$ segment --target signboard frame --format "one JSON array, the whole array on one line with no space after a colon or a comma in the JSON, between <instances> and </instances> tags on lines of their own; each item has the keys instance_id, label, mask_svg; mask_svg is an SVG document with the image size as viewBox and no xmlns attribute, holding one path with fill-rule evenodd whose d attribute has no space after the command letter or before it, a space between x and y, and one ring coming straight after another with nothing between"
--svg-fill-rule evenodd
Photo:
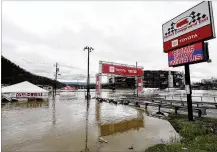
<instances>
[{"instance_id":1,"label":"signboard frame","mask_svg":"<svg viewBox=\"0 0 217 152\"><path fill-rule=\"evenodd\" d=\"M200 3L189 9L182 13L170 20L163 24L162 27L163 44L163 52L166 53L167 53L175 49L181 48L189 45L192 44L199 42L208 40L212 39L216 37L215 32L214 20L212 7L212 3L210 1L206 2L208 1L204 1ZM165 31L164 29L164 25L169 23L174 20L175 20L181 16L185 13L192 10L202 4L204 3L208 3L208 12L207 16L209 16L210 23L199 28L197 28L193 30L186 33L182 34L178 36L176 36L167 41L163 40L165 39L164 36ZM176 46L172 48L172 47L169 49L165 49L165 42L171 41L171 45L172 45L172 41L174 41L174 39L178 40L179 42L179 38L185 35L187 35L192 32L196 32L196 30L203 30L201 29L207 26L210 25L211 27L211 36L195 40L189 43L187 43L182 45L176 44L179 46ZM184 18L180 18L176 23L181 20ZM198 31L197 33L199 33ZM193 39L192 37L191 39Z\"/></svg>"},{"instance_id":2,"label":"signboard frame","mask_svg":"<svg viewBox=\"0 0 217 152\"><path fill-rule=\"evenodd\" d=\"M204 41L209 40L216 37L215 34L215 30L213 13L212 4L210 1L204 1L191 8L162 25L163 43L163 51L164 53L168 53L171 51L183 48L183 54L186 55L184 51L184 47L189 46L193 44L195 44L199 42L202 43L202 51L204 56L203 60L193 62L189 63L189 62L186 63L173 66L171 67L175 67L184 65L185 69L185 83L187 96L188 118L189 122L194 120L193 115L192 97L192 93L190 75L190 69L189 65L206 61L209 61L208 43L204 43ZM168 55L168 59L169 61L169 57ZM164 31L167 30L167 32ZM166 49L164 48L167 47ZM195 47L194 50L195 52Z\"/></svg>"},{"instance_id":3,"label":"signboard frame","mask_svg":"<svg viewBox=\"0 0 217 152\"><path fill-rule=\"evenodd\" d=\"M117 76L132 77L139 77L139 78L141 82L140 83L139 81L140 85L138 85L137 89L139 89L139 94L142 93L143 89L143 67L139 66L129 65L117 63L112 62L100 61L99 62L99 72L100 73L96 74L96 96L99 97L101 96L101 76L114 76L119 75ZM134 71L133 73L135 74L127 74L111 72L107 72L103 71L103 64L106 64L114 67L115 66L119 66L123 68L123 67L128 68L131 70L136 70L136 75ZM139 75L138 73L138 69L140 70ZM112 69L112 71L115 71L115 69ZM109 69L111 68L109 67L108 67ZM138 84L138 81L137 82ZM100 83L97 83L98 82Z\"/></svg>"},{"instance_id":4,"label":"signboard frame","mask_svg":"<svg viewBox=\"0 0 217 152\"><path fill-rule=\"evenodd\" d=\"M143 76L143 67L138 67L129 65L121 64L110 62L102 62L101 60L100 65L101 63L100 68L101 66L100 70L100 74L101 73L109 75L113 75L126 76L132 77L139 76ZM116 72L116 68L121 68L119 69L123 71ZM130 74L129 70L133 71L132 72L132 74ZM109 69L104 69L107 68L108 65ZM112 69L110 68L111 66L112 68ZM110 71L111 70L113 71ZM125 71L127 72L124 72Z\"/></svg>"}]
</instances>

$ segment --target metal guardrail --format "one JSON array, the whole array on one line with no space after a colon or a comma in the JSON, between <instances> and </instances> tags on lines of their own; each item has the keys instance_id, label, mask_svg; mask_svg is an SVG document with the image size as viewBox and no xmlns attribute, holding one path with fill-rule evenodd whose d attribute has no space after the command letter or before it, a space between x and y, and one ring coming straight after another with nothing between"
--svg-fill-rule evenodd
<instances>
[{"instance_id":1,"label":"metal guardrail","mask_svg":"<svg viewBox=\"0 0 217 152\"><path fill-rule=\"evenodd\" d=\"M197 101L199 101L203 102L205 98L208 99L208 98L212 100L213 102L217 102L217 96L192 96L192 100L196 98L197 98ZM187 94L186 96L182 95L165 95L161 97L164 97L164 99L181 99L179 100L187 99Z\"/></svg>"}]
</instances>

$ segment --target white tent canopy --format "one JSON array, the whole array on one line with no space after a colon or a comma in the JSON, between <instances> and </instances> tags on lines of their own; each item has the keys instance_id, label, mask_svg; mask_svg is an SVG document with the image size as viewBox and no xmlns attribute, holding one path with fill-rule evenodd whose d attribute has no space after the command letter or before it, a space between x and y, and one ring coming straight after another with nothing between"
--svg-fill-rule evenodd
<instances>
[{"instance_id":1,"label":"white tent canopy","mask_svg":"<svg viewBox=\"0 0 217 152\"><path fill-rule=\"evenodd\" d=\"M2 89L2 94L8 94L9 97L22 97L29 98L33 97L46 98L48 97L48 92L50 92L33 84L27 81L23 81L25 82L18 83L10 86L4 87Z\"/></svg>"},{"instance_id":2,"label":"white tent canopy","mask_svg":"<svg viewBox=\"0 0 217 152\"><path fill-rule=\"evenodd\" d=\"M9 86L2 88L2 93L9 93L16 92L14 93L22 92L43 93L47 93L48 91L33 84L27 81L25 81L23 82Z\"/></svg>"}]
</instances>

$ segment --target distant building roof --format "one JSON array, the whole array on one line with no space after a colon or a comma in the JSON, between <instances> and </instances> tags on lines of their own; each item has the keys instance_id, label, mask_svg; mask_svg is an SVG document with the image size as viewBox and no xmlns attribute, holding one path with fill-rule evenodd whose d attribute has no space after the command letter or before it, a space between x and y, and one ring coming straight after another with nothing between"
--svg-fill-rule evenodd
<instances>
[{"instance_id":1,"label":"distant building roof","mask_svg":"<svg viewBox=\"0 0 217 152\"><path fill-rule=\"evenodd\" d=\"M61 82L68 85L70 84L79 85L86 85L86 82Z\"/></svg>"},{"instance_id":2,"label":"distant building roof","mask_svg":"<svg viewBox=\"0 0 217 152\"><path fill-rule=\"evenodd\" d=\"M69 91L75 91L76 89L76 88L69 86L67 86L63 88L60 90Z\"/></svg>"}]
</instances>

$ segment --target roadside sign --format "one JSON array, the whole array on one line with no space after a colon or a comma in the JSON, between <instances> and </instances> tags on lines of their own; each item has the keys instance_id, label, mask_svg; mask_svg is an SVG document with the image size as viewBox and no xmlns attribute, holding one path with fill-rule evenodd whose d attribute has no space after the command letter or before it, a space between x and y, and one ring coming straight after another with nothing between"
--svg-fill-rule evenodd
<instances>
[{"instance_id":1,"label":"roadside sign","mask_svg":"<svg viewBox=\"0 0 217 152\"><path fill-rule=\"evenodd\" d=\"M191 93L190 90L190 86L189 85L185 85L185 88L186 94L190 94Z\"/></svg>"},{"instance_id":2,"label":"roadside sign","mask_svg":"<svg viewBox=\"0 0 217 152\"><path fill-rule=\"evenodd\" d=\"M163 39L163 44L164 52L167 53L170 51L189 45L194 43L203 41L215 38L215 33L213 15L212 5L210 1L207 1L200 3L192 8L183 13L162 25Z\"/></svg>"}]
</instances>

